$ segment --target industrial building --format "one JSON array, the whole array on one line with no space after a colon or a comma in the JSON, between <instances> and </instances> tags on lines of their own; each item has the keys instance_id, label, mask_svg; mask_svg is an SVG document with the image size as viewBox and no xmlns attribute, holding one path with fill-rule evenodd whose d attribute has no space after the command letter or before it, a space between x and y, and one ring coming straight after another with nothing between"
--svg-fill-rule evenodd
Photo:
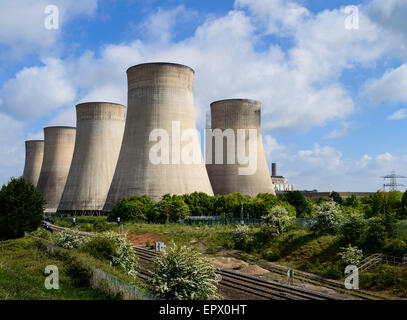
<instances>
[{"instance_id":1,"label":"industrial building","mask_svg":"<svg viewBox=\"0 0 407 320\"><path fill-rule=\"evenodd\" d=\"M239 193L254 197L260 193L270 193L275 194L274 187L271 179L266 160L263 146L261 130L261 118L260 114L261 106L260 102L246 99L229 99L214 102L210 105L211 111L211 131L212 135L206 153L207 157L206 166L211 183L215 194L224 195L234 193ZM250 160L248 164L239 163L239 153L248 155L250 159L254 154L255 168L254 172L241 172L246 167L251 167ZM234 139L222 144L220 151L216 146L216 130L226 134L229 132L229 138ZM216 158L216 153L222 153L222 163L217 163ZM250 130L255 133L255 141L250 141ZM239 138L239 130L242 130L243 137ZM208 150L211 158L208 162ZM211 159L213 154L216 159Z\"/></svg>"},{"instance_id":2,"label":"industrial building","mask_svg":"<svg viewBox=\"0 0 407 320\"><path fill-rule=\"evenodd\" d=\"M41 170L42 163L43 159L44 149L44 140L29 140L25 142L25 151L26 149L25 163L23 175L24 178L31 183L36 187L37 185Z\"/></svg>"},{"instance_id":3,"label":"industrial building","mask_svg":"<svg viewBox=\"0 0 407 320\"><path fill-rule=\"evenodd\" d=\"M205 167L197 135L194 111L193 83L194 79L194 71L187 66L169 63L149 63L133 66L127 70L128 84L128 108L122 146L113 179L103 211L109 212L118 201L125 197L136 195L147 195L155 201L159 201L164 194L186 194L195 192L204 192L213 196L212 188ZM199 150L199 155L202 160L201 163L183 163L179 152L187 145L192 143L193 150ZM162 159L151 161L151 150L157 143L158 138L151 134L158 131L167 135L166 141L160 140L163 144ZM187 130L194 131L194 138L191 142L181 141L181 134ZM165 146L165 142L170 142L170 146ZM169 158L168 162L163 158Z\"/></svg>"},{"instance_id":4,"label":"industrial building","mask_svg":"<svg viewBox=\"0 0 407 320\"><path fill-rule=\"evenodd\" d=\"M275 187L275 191L276 193L280 193L288 191L294 191L295 189L295 185L291 184L288 183L288 179L283 176L278 176L277 173L277 163L272 163L272 172L271 179Z\"/></svg>"},{"instance_id":5,"label":"industrial building","mask_svg":"<svg viewBox=\"0 0 407 320\"><path fill-rule=\"evenodd\" d=\"M40 175L38 180L37 189L42 195L45 201L45 212L56 212L63 192L73 156L75 141L76 128L72 127L56 126L58 127L48 127L44 128L44 152Z\"/></svg>"},{"instance_id":6,"label":"industrial building","mask_svg":"<svg viewBox=\"0 0 407 320\"><path fill-rule=\"evenodd\" d=\"M77 122L76 131L76 140L73 157L63 194L58 209L58 213L64 214L83 215L99 215L103 209L116 166L122 142L125 122L125 115L126 107L120 104L101 102L90 102L76 105Z\"/></svg>"}]
</instances>

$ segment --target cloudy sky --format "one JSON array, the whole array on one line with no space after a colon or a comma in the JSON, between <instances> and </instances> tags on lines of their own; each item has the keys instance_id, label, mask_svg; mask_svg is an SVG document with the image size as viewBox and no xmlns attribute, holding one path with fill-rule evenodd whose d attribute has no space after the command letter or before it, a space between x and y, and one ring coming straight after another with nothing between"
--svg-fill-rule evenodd
<instances>
[{"instance_id":1,"label":"cloudy sky","mask_svg":"<svg viewBox=\"0 0 407 320\"><path fill-rule=\"evenodd\" d=\"M403 0L330 1L322 0L163 0L52 0L1 0L0 8L0 183L6 183L11 176L21 176L24 164L24 140L43 138L42 127L53 125L75 125L74 106L79 102L97 100L127 104L126 68L143 62L166 61L185 64L195 69L195 110L198 127L203 129L211 101L228 98L248 98L262 101L262 128L267 160L279 163L279 172L300 189L317 189L321 191L374 191L382 187L383 181L380 177L394 170L407 176L407 1ZM45 9L51 4L59 9L59 29L47 29L44 21L50 21Z\"/></svg>"}]
</instances>

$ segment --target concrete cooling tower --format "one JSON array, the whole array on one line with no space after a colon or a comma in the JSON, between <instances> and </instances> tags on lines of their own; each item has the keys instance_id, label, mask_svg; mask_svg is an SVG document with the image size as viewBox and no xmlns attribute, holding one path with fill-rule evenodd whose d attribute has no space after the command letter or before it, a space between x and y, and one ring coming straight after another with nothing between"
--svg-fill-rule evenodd
<instances>
[{"instance_id":1,"label":"concrete cooling tower","mask_svg":"<svg viewBox=\"0 0 407 320\"><path fill-rule=\"evenodd\" d=\"M43 159L44 147L44 140L29 140L25 142L26 154L25 161L25 165L23 175L24 178L31 183L36 187L37 185L41 169Z\"/></svg>"},{"instance_id":2,"label":"concrete cooling tower","mask_svg":"<svg viewBox=\"0 0 407 320\"><path fill-rule=\"evenodd\" d=\"M269 193L276 194L271 180L264 152L260 124L260 103L256 101L243 99L232 99L218 101L211 104L211 138L209 146L207 141L207 171L215 194L226 195L226 194L237 193L254 197L260 193Z\"/></svg>"},{"instance_id":3,"label":"concrete cooling tower","mask_svg":"<svg viewBox=\"0 0 407 320\"><path fill-rule=\"evenodd\" d=\"M38 191L42 194L45 201L45 212L55 213L57 209L63 192L73 156L75 141L76 128L72 127L46 127L44 130L44 156L40 175L37 186Z\"/></svg>"},{"instance_id":4,"label":"concrete cooling tower","mask_svg":"<svg viewBox=\"0 0 407 320\"><path fill-rule=\"evenodd\" d=\"M72 161L64 191L58 209L58 213L78 215L99 215L103 209L116 166L122 141L125 123L125 107L121 105L112 103L93 102L76 105L77 119L76 142Z\"/></svg>"},{"instance_id":5,"label":"concrete cooling tower","mask_svg":"<svg viewBox=\"0 0 407 320\"><path fill-rule=\"evenodd\" d=\"M114 176L104 210L109 213L115 203L125 197L136 195L147 195L155 201L159 201L165 193L181 194L204 192L212 196L213 193L203 160L197 134L193 106L193 87L194 71L186 66L168 63L150 63L133 66L127 70L128 84L128 109L122 147ZM195 132L188 147L194 150L195 158L200 158L201 162L185 163L182 159L182 155L189 142L181 140L187 130ZM154 153L157 143L162 143L161 152ZM161 160L151 157L151 153L162 156Z\"/></svg>"}]
</instances>

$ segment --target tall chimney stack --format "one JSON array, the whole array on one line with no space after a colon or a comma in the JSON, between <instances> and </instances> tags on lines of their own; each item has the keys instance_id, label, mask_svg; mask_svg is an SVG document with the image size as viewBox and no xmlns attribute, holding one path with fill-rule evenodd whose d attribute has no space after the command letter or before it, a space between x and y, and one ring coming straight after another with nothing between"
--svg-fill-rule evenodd
<instances>
[{"instance_id":1,"label":"tall chimney stack","mask_svg":"<svg viewBox=\"0 0 407 320\"><path fill-rule=\"evenodd\" d=\"M276 163L272 163L272 175L273 177L277 176L277 165Z\"/></svg>"}]
</instances>

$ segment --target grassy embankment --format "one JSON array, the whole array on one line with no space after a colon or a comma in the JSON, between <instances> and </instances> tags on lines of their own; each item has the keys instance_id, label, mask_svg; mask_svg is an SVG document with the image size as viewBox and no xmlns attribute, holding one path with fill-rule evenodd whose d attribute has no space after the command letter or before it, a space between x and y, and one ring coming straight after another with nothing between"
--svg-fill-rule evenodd
<instances>
[{"instance_id":1,"label":"grassy embankment","mask_svg":"<svg viewBox=\"0 0 407 320\"><path fill-rule=\"evenodd\" d=\"M93 290L87 287L78 287L74 285L74 279L66 272L63 262L57 258L50 255L45 251L39 247L33 238L28 237L20 239L10 240L0 242L0 299L23 300L69 300L73 299L83 300L110 299L109 296L99 291ZM59 271L59 290L49 290L45 288L44 283L45 277L44 272L46 265L54 265L58 267Z\"/></svg>"}]
</instances>

